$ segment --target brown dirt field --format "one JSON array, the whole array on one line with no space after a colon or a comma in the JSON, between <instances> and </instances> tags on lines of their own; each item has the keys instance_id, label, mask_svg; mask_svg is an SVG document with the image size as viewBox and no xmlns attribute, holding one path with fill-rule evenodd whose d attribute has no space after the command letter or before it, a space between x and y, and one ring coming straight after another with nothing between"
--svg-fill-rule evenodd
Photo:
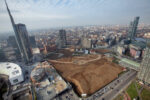
<instances>
[{"instance_id":1,"label":"brown dirt field","mask_svg":"<svg viewBox=\"0 0 150 100\"><path fill-rule=\"evenodd\" d=\"M118 74L122 72L122 67L116 64L111 62L106 57L102 57L98 60L97 60L87 63L80 65L73 63L62 63L50 61L49 62L53 64L53 65L60 74L68 81L72 83L76 86L76 90L77 90L79 94L85 93L89 95L93 94L95 92L112 81L113 80L118 77ZM85 59L83 58L81 59L87 61L87 58L89 61L89 58L95 58L93 59L97 58L92 55L89 55L89 57L85 56L82 56L86 58ZM72 60L77 59L77 57L71 57L67 58ZM94 55L94 56L98 56L96 55Z\"/></svg>"},{"instance_id":2,"label":"brown dirt field","mask_svg":"<svg viewBox=\"0 0 150 100\"><path fill-rule=\"evenodd\" d=\"M99 56L95 55L86 55L82 56L79 56L69 57L58 59L56 60L59 61L70 62L78 60L86 60L84 61L89 60L95 59Z\"/></svg>"}]
</instances>

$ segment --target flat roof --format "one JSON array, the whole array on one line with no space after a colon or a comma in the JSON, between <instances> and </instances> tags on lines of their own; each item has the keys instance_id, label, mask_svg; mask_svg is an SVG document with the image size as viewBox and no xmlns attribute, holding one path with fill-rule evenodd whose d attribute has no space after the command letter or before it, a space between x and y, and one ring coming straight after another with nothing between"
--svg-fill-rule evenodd
<instances>
[{"instance_id":1,"label":"flat roof","mask_svg":"<svg viewBox=\"0 0 150 100\"><path fill-rule=\"evenodd\" d=\"M10 77L8 78L15 77L22 74L22 70L21 70L20 66L14 63L7 62L4 62L0 63L0 74L8 75Z\"/></svg>"},{"instance_id":2,"label":"flat roof","mask_svg":"<svg viewBox=\"0 0 150 100\"><path fill-rule=\"evenodd\" d=\"M140 63L138 63L134 61L124 58L120 60L123 62L125 62L136 67L140 67Z\"/></svg>"}]
</instances>

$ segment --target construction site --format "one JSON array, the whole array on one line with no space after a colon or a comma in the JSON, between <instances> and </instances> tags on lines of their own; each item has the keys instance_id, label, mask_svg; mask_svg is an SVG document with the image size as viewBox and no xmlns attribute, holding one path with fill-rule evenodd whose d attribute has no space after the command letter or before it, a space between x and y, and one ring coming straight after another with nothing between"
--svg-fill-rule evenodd
<instances>
[{"instance_id":1,"label":"construction site","mask_svg":"<svg viewBox=\"0 0 150 100\"><path fill-rule=\"evenodd\" d=\"M75 86L75 90L81 97L82 95L83 94L90 95L94 93L108 84L117 78L119 73L121 73L123 70L124 69L120 66L112 62L113 58L109 58L103 55L84 55L82 56L74 56L62 58L55 60L49 60L49 61L62 76L64 79L68 81Z\"/></svg>"},{"instance_id":2,"label":"construction site","mask_svg":"<svg viewBox=\"0 0 150 100\"><path fill-rule=\"evenodd\" d=\"M51 65L47 62L44 62L40 63L33 69L31 73L31 77L30 77L36 93L37 94L37 98L39 98L36 100L49 100L53 98L57 95L64 91L68 88L68 85L67 84Z\"/></svg>"}]
</instances>

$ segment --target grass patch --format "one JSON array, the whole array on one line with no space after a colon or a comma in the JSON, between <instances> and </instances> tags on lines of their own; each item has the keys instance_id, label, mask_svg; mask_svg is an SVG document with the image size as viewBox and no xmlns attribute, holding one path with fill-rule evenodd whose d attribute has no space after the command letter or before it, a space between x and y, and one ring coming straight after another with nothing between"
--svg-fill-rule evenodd
<instances>
[{"instance_id":1,"label":"grass patch","mask_svg":"<svg viewBox=\"0 0 150 100\"><path fill-rule=\"evenodd\" d=\"M128 95L132 98L130 99L133 100L133 98L137 98L138 96L138 92L137 92L135 84L137 85L138 90L139 90L143 87L141 85L136 82L132 82L129 86L126 91L127 91ZM141 96L142 100L150 100L150 91L145 88L143 88L143 90L141 92ZM114 99L117 100L122 100L120 99Z\"/></svg>"},{"instance_id":2,"label":"grass patch","mask_svg":"<svg viewBox=\"0 0 150 100\"><path fill-rule=\"evenodd\" d=\"M136 82L136 84L139 91L142 87L141 85Z\"/></svg>"},{"instance_id":3,"label":"grass patch","mask_svg":"<svg viewBox=\"0 0 150 100\"><path fill-rule=\"evenodd\" d=\"M133 100L133 98L137 98L138 96L138 94L135 86L135 82L132 82L129 86L126 91L127 91L128 95L132 98L130 99Z\"/></svg>"},{"instance_id":4,"label":"grass patch","mask_svg":"<svg viewBox=\"0 0 150 100\"><path fill-rule=\"evenodd\" d=\"M142 100L150 100L150 91L144 88L143 89L141 93Z\"/></svg>"}]
</instances>

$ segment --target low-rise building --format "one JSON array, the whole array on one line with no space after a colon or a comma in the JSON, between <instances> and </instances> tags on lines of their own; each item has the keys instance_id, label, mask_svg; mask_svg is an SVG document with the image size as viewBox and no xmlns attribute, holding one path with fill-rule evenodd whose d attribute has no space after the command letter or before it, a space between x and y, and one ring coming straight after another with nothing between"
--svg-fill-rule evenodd
<instances>
[{"instance_id":1,"label":"low-rise building","mask_svg":"<svg viewBox=\"0 0 150 100\"><path fill-rule=\"evenodd\" d=\"M17 58L16 54L17 56L16 51L18 49L16 49L12 47L5 47L4 49L3 47L4 54L8 62L9 61L15 61Z\"/></svg>"},{"instance_id":2,"label":"low-rise building","mask_svg":"<svg viewBox=\"0 0 150 100\"><path fill-rule=\"evenodd\" d=\"M124 58L120 60L119 64L124 67L133 69L137 71L139 71L140 65L141 64L134 61Z\"/></svg>"},{"instance_id":3,"label":"low-rise building","mask_svg":"<svg viewBox=\"0 0 150 100\"><path fill-rule=\"evenodd\" d=\"M81 41L82 48L91 48L92 44L91 45L91 40L87 38L83 38Z\"/></svg>"},{"instance_id":4,"label":"low-rise building","mask_svg":"<svg viewBox=\"0 0 150 100\"><path fill-rule=\"evenodd\" d=\"M15 64L16 63L3 62L1 63L0 64L0 74L3 74L9 76L9 80L12 86L13 85L18 84L19 83L23 81L24 81L24 77L22 71L22 70L19 65Z\"/></svg>"},{"instance_id":5,"label":"low-rise building","mask_svg":"<svg viewBox=\"0 0 150 100\"><path fill-rule=\"evenodd\" d=\"M117 52L121 55L123 55L125 52L125 48L122 46L118 46L117 48Z\"/></svg>"},{"instance_id":6,"label":"low-rise building","mask_svg":"<svg viewBox=\"0 0 150 100\"><path fill-rule=\"evenodd\" d=\"M135 58L140 58L142 52L140 51L142 51L141 48L131 44L129 47L130 47L130 55Z\"/></svg>"}]
</instances>

